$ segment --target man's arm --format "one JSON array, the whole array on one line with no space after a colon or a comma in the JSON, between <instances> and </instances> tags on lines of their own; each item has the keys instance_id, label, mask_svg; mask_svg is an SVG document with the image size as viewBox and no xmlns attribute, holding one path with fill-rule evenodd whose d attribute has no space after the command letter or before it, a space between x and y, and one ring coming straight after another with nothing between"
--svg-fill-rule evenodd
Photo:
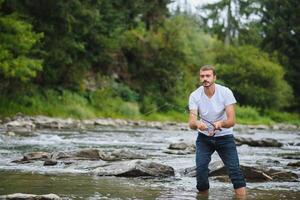
<instances>
[{"instance_id":1,"label":"man's arm","mask_svg":"<svg viewBox=\"0 0 300 200\"><path fill-rule=\"evenodd\" d=\"M197 120L197 115L198 111L196 110L190 110L189 115L189 126L190 128L195 130L198 129L202 130L203 131L207 130L207 128L206 124L202 122Z\"/></svg>"},{"instance_id":2,"label":"man's arm","mask_svg":"<svg viewBox=\"0 0 300 200\"><path fill-rule=\"evenodd\" d=\"M215 122L214 121L215 129L226 128L230 128L234 126L235 124L235 107L234 105L236 104L232 104L227 106L226 105L225 110L227 118L226 120L223 120Z\"/></svg>"}]
</instances>

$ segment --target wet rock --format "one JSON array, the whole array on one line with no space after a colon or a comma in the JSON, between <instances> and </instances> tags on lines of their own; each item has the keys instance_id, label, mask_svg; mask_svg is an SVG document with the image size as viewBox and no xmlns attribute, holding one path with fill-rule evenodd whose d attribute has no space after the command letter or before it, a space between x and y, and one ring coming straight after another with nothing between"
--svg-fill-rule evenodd
<instances>
[{"instance_id":1,"label":"wet rock","mask_svg":"<svg viewBox=\"0 0 300 200\"><path fill-rule=\"evenodd\" d=\"M183 176L194 177L196 176L196 166L192 167L190 167L185 169L182 171L180 171L180 174L185 175ZM223 167L224 165L222 161L214 161L216 162L211 162L209 165L209 171L214 171Z\"/></svg>"},{"instance_id":2,"label":"wet rock","mask_svg":"<svg viewBox=\"0 0 300 200\"><path fill-rule=\"evenodd\" d=\"M256 163L257 164L261 165L265 165L270 166L268 165L274 166L275 165L276 166L280 164L281 163L277 160L269 159L259 159L261 160L257 160Z\"/></svg>"},{"instance_id":3,"label":"wet rock","mask_svg":"<svg viewBox=\"0 0 300 200\"><path fill-rule=\"evenodd\" d=\"M43 160L48 159L50 158L50 154L46 152L30 152L32 153L28 153L24 155L23 160Z\"/></svg>"},{"instance_id":4,"label":"wet rock","mask_svg":"<svg viewBox=\"0 0 300 200\"><path fill-rule=\"evenodd\" d=\"M179 150L184 150L188 148L189 147L193 147L195 150L195 145L191 144L183 143L185 142L181 142L179 143L174 143L170 144L168 148L170 149Z\"/></svg>"},{"instance_id":5,"label":"wet rock","mask_svg":"<svg viewBox=\"0 0 300 200\"><path fill-rule=\"evenodd\" d=\"M270 129L270 127L266 125L248 125L246 126L250 129L262 130L266 130Z\"/></svg>"},{"instance_id":6,"label":"wet rock","mask_svg":"<svg viewBox=\"0 0 300 200\"><path fill-rule=\"evenodd\" d=\"M36 125L37 128L41 128L58 129L64 129L77 128L81 128L82 126L81 122L79 120L69 119L52 118L43 116L39 116L37 117L33 117L31 118L32 122Z\"/></svg>"},{"instance_id":7,"label":"wet rock","mask_svg":"<svg viewBox=\"0 0 300 200\"><path fill-rule=\"evenodd\" d=\"M276 181L280 182L281 181L292 182L297 181L298 177L297 174L291 172L285 171L281 171L272 169L268 170L263 170L255 167L249 166L245 166L241 165L241 168L245 177L246 181L251 182L259 182L272 181ZM212 166L211 163L209 167L210 171L209 176L212 177L218 177L215 179L220 180L228 180L228 176L227 171L225 167L222 162L217 161ZM196 175L196 167L192 167L184 170L181 174L186 176L195 177Z\"/></svg>"},{"instance_id":8,"label":"wet rock","mask_svg":"<svg viewBox=\"0 0 300 200\"><path fill-rule=\"evenodd\" d=\"M174 176L174 170L172 167L158 163L153 162L149 162L138 160L134 160L132 161L128 161L116 162L109 164L108 165L99 167L94 170L93 169L93 173L98 175L99 176L110 176L129 177L150 176L159 177L163 177Z\"/></svg>"},{"instance_id":9,"label":"wet rock","mask_svg":"<svg viewBox=\"0 0 300 200\"><path fill-rule=\"evenodd\" d=\"M58 162L55 160L47 160L44 162L44 166L52 166L57 165Z\"/></svg>"},{"instance_id":10,"label":"wet rock","mask_svg":"<svg viewBox=\"0 0 300 200\"><path fill-rule=\"evenodd\" d=\"M34 125L31 121L24 120L20 119L21 120L16 120L8 122L5 124L4 125L4 126L6 130L6 132L18 132L20 133L25 132L30 132L34 131L35 127L35 123Z\"/></svg>"},{"instance_id":11,"label":"wet rock","mask_svg":"<svg viewBox=\"0 0 300 200\"><path fill-rule=\"evenodd\" d=\"M270 170L266 172L272 177L274 181L285 182L295 182L299 181L296 179L298 179L298 175L292 172L286 171L280 171L272 169L270 169Z\"/></svg>"},{"instance_id":12,"label":"wet rock","mask_svg":"<svg viewBox=\"0 0 300 200\"><path fill-rule=\"evenodd\" d=\"M22 159L18 160L15 160L11 162L22 164L29 163L30 163L35 160L48 160L50 158L50 154L46 152L30 152L32 153L28 153L24 155Z\"/></svg>"},{"instance_id":13,"label":"wet rock","mask_svg":"<svg viewBox=\"0 0 300 200\"><path fill-rule=\"evenodd\" d=\"M274 139L269 138L260 140L254 140L250 138L237 137L236 135L235 140L237 145L247 144L247 145L255 147L279 147L283 146L283 144Z\"/></svg>"},{"instance_id":14,"label":"wet rock","mask_svg":"<svg viewBox=\"0 0 300 200\"><path fill-rule=\"evenodd\" d=\"M297 125L282 123L277 123L279 124L275 124L271 126L272 129L277 130L295 130L299 128L300 127L295 126Z\"/></svg>"},{"instance_id":15,"label":"wet rock","mask_svg":"<svg viewBox=\"0 0 300 200\"><path fill-rule=\"evenodd\" d=\"M269 175L263 171L257 168L253 167L245 166L241 166L241 168L244 174L245 179L249 182L259 182L270 181L274 179ZM225 167L226 166L224 166L220 168L210 172L209 175L210 176L222 176L227 175L227 171Z\"/></svg>"},{"instance_id":16,"label":"wet rock","mask_svg":"<svg viewBox=\"0 0 300 200\"><path fill-rule=\"evenodd\" d=\"M300 161L296 161L298 162L289 162L287 166L298 167L300 167Z\"/></svg>"},{"instance_id":17,"label":"wet rock","mask_svg":"<svg viewBox=\"0 0 300 200\"><path fill-rule=\"evenodd\" d=\"M95 149L83 149L85 150L81 150L75 153L75 157L79 158L80 159L98 160L101 159L101 154L100 154L101 152L99 150Z\"/></svg>"},{"instance_id":18,"label":"wet rock","mask_svg":"<svg viewBox=\"0 0 300 200\"><path fill-rule=\"evenodd\" d=\"M164 153L171 154L183 155L190 154L194 154L196 149L195 145L194 144L190 144L182 142L178 143L173 143L169 145L168 149L163 151Z\"/></svg>"},{"instance_id":19,"label":"wet rock","mask_svg":"<svg viewBox=\"0 0 300 200\"><path fill-rule=\"evenodd\" d=\"M32 194L16 193L14 194L12 194L0 196L0 199L9 200L63 200L58 195L54 194L38 195Z\"/></svg>"},{"instance_id":20,"label":"wet rock","mask_svg":"<svg viewBox=\"0 0 300 200\"><path fill-rule=\"evenodd\" d=\"M300 152L295 152L297 153L283 153L278 155L285 159L289 159L300 160Z\"/></svg>"},{"instance_id":21,"label":"wet rock","mask_svg":"<svg viewBox=\"0 0 300 200\"><path fill-rule=\"evenodd\" d=\"M145 155L139 154L134 152L127 149L116 149L118 150L114 150L110 155L113 159L111 160L116 160L133 159L145 159L146 157Z\"/></svg>"}]
</instances>

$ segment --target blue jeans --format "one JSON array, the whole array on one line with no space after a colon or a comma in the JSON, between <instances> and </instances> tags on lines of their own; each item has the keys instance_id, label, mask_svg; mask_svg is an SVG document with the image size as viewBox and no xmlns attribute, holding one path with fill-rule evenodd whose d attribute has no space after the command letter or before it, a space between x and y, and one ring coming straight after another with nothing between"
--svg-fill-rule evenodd
<instances>
[{"instance_id":1,"label":"blue jeans","mask_svg":"<svg viewBox=\"0 0 300 200\"><path fill-rule=\"evenodd\" d=\"M196 141L196 165L197 189L200 191L209 190L209 183L208 179L209 173L208 165L211 160L211 156L216 150L223 162L226 168L234 188L235 189L241 188L246 186L245 180L239 164L239 160L233 135L228 135L216 137L210 137L205 135L201 133L198 133L198 137Z\"/></svg>"}]
</instances>

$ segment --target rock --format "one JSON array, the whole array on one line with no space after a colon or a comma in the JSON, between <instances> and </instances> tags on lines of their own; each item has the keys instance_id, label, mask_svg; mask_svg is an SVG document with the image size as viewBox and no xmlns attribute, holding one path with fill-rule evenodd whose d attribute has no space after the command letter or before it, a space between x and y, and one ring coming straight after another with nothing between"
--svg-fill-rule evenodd
<instances>
[{"instance_id":1,"label":"rock","mask_svg":"<svg viewBox=\"0 0 300 200\"><path fill-rule=\"evenodd\" d=\"M255 167L249 166L245 166L241 165L241 168L244 174L244 176L247 182L259 182L272 181L276 181L280 182L281 181L292 182L297 181L298 177L297 174L290 172L276 170L272 169L268 170L263 170ZM228 178L227 170L221 161L217 161L212 164L209 165L209 169L210 171L209 176L212 177L218 177L215 179L220 180L225 180L225 182ZM195 177L196 175L196 167L190 167L192 168L187 168L180 174L182 174L186 176Z\"/></svg>"},{"instance_id":2,"label":"rock","mask_svg":"<svg viewBox=\"0 0 300 200\"><path fill-rule=\"evenodd\" d=\"M277 124L273 124L275 125L271 126L272 129L277 130L295 130L299 128L300 127L295 126L297 125L283 123L279 123Z\"/></svg>"},{"instance_id":3,"label":"rock","mask_svg":"<svg viewBox=\"0 0 300 200\"><path fill-rule=\"evenodd\" d=\"M58 162L55 160L47 160L44 162L44 166L52 166L57 165Z\"/></svg>"},{"instance_id":4,"label":"rock","mask_svg":"<svg viewBox=\"0 0 300 200\"><path fill-rule=\"evenodd\" d=\"M278 155L281 156L285 159L289 159L300 160L300 152L297 152L293 153L283 153Z\"/></svg>"},{"instance_id":5,"label":"rock","mask_svg":"<svg viewBox=\"0 0 300 200\"><path fill-rule=\"evenodd\" d=\"M34 125L31 121L19 120L14 120L16 121L12 121L5 123L7 124L4 124L5 129L6 127L6 132L21 132L19 133L26 132L32 132L35 128L35 123Z\"/></svg>"},{"instance_id":6,"label":"rock","mask_svg":"<svg viewBox=\"0 0 300 200\"><path fill-rule=\"evenodd\" d=\"M61 198L55 194L38 195L32 194L16 193L14 194L12 194L0 196L0 199L9 200L60 200L63 198Z\"/></svg>"},{"instance_id":7,"label":"rock","mask_svg":"<svg viewBox=\"0 0 300 200\"><path fill-rule=\"evenodd\" d=\"M115 158L112 160L116 160L131 159L145 159L146 157L145 155L139 154L134 152L127 149L119 149L115 150L109 155Z\"/></svg>"},{"instance_id":8,"label":"rock","mask_svg":"<svg viewBox=\"0 0 300 200\"><path fill-rule=\"evenodd\" d=\"M274 181L285 182L295 182L299 181L296 179L298 179L298 175L292 172L284 171L277 171L279 170L270 169L270 170L266 172L272 177Z\"/></svg>"},{"instance_id":9,"label":"rock","mask_svg":"<svg viewBox=\"0 0 300 200\"><path fill-rule=\"evenodd\" d=\"M190 177L195 177L196 175L196 166L192 167L187 168L180 172L180 174ZM214 171L218 169L223 167L224 165L222 161L214 161L216 162L211 162L209 165L209 171Z\"/></svg>"},{"instance_id":10,"label":"rock","mask_svg":"<svg viewBox=\"0 0 300 200\"><path fill-rule=\"evenodd\" d=\"M92 171L99 176L110 176L129 177L150 176L159 177L163 177L174 176L174 170L172 167L158 163L153 162L149 162L138 160L134 160L132 161L124 161L116 163L112 163L108 165L103 166L96 168L96 169Z\"/></svg>"},{"instance_id":11,"label":"rock","mask_svg":"<svg viewBox=\"0 0 300 200\"><path fill-rule=\"evenodd\" d=\"M266 125L248 125L247 127L250 129L262 130L266 130L270 129L270 127Z\"/></svg>"},{"instance_id":12,"label":"rock","mask_svg":"<svg viewBox=\"0 0 300 200\"><path fill-rule=\"evenodd\" d=\"M182 155L191 154L195 153L196 148L194 144L189 144L182 142L178 142L180 143L173 143L169 145L168 150L164 150L163 152L169 154L173 154Z\"/></svg>"},{"instance_id":13,"label":"rock","mask_svg":"<svg viewBox=\"0 0 300 200\"><path fill-rule=\"evenodd\" d=\"M296 161L298 162L289 162L287 166L298 167L300 167L300 161Z\"/></svg>"},{"instance_id":14,"label":"rock","mask_svg":"<svg viewBox=\"0 0 300 200\"><path fill-rule=\"evenodd\" d=\"M97 160L101 159L101 156L99 150L95 149L84 149L86 150L81 150L77 152L73 155L76 155L74 156L80 159L84 159Z\"/></svg>"},{"instance_id":15,"label":"rock","mask_svg":"<svg viewBox=\"0 0 300 200\"><path fill-rule=\"evenodd\" d=\"M267 165L276 166L280 164L281 163L277 160L270 159L266 158L268 159L261 159L256 161L256 164L263 165Z\"/></svg>"},{"instance_id":16,"label":"rock","mask_svg":"<svg viewBox=\"0 0 300 200\"><path fill-rule=\"evenodd\" d=\"M48 159L50 158L50 154L46 152L31 152L33 153L28 153L24 155L23 160L43 160Z\"/></svg>"},{"instance_id":17,"label":"rock","mask_svg":"<svg viewBox=\"0 0 300 200\"><path fill-rule=\"evenodd\" d=\"M24 155L22 159L18 160L16 160L12 161L12 162L21 164L30 163L35 160L49 160L51 156L49 153L45 152L30 152L32 153L28 153Z\"/></svg>"},{"instance_id":18,"label":"rock","mask_svg":"<svg viewBox=\"0 0 300 200\"><path fill-rule=\"evenodd\" d=\"M182 142L178 143L173 143L169 145L168 149L179 150L184 150L188 148L189 147L191 147L195 149L196 148L194 144L189 144Z\"/></svg>"},{"instance_id":19,"label":"rock","mask_svg":"<svg viewBox=\"0 0 300 200\"><path fill-rule=\"evenodd\" d=\"M266 173L262 171L261 170L254 167L245 166L241 166L241 168L244 174L245 179L249 182L259 182L270 181L274 179ZM224 166L220 168L210 172L209 175L210 176L222 176L227 175L227 171L225 167L226 166Z\"/></svg>"},{"instance_id":20,"label":"rock","mask_svg":"<svg viewBox=\"0 0 300 200\"><path fill-rule=\"evenodd\" d=\"M267 138L267 139L258 140L254 140L250 138L236 137L235 136L235 140L238 146L239 145L246 144L250 146L257 147L279 147L283 146L283 144L274 139Z\"/></svg>"},{"instance_id":21,"label":"rock","mask_svg":"<svg viewBox=\"0 0 300 200\"><path fill-rule=\"evenodd\" d=\"M42 128L59 129L64 129L77 128L81 128L82 126L81 122L79 120L69 119L52 118L43 116L40 116L32 118L31 119L36 126L38 128Z\"/></svg>"},{"instance_id":22,"label":"rock","mask_svg":"<svg viewBox=\"0 0 300 200\"><path fill-rule=\"evenodd\" d=\"M182 155L192 154L195 153L195 150L188 149L186 150L172 150L166 149L168 150L163 150L163 153L169 154Z\"/></svg>"}]
</instances>

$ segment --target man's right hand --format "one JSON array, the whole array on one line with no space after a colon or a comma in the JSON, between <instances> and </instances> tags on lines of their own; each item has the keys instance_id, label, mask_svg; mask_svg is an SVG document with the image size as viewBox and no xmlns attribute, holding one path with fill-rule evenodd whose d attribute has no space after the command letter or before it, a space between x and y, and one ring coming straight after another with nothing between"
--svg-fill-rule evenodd
<instances>
[{"instance_id":1,"label":"man's right hand","mask_svg":"<svg viewBox=\"0 0 300 200\"><path fill-rule=\"evenodd\" d=\"M202 131L207 131L208 129L207 125L204 123L200 121L197 121L197 129L201 130Z\"/></svg>"}]
</instances>

